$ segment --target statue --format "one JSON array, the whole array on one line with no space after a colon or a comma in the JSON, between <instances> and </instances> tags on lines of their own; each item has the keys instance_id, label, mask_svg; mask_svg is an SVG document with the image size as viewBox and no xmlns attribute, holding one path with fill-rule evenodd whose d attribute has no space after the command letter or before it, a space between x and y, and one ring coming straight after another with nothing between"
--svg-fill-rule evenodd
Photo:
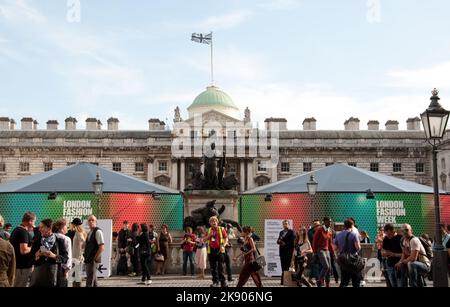
<instances>
[{"instance_id":1,"label":"statue","mask_svg":"<svg viewBox=\"0 0 450 307\"><path fill-rule=\"evenodd\" d=\"M214 190L218 189L218 181L216 167L217 167L216 158L215 143L212 143L210 149L204 157L205 163L204 162L205 167L204 174L204 188L210 190Z\"/></svg>"},{"instance_id":2,"label":"statue","mask_svg":"<svg viewBox=\"0 0 450 307\"><path fill-rule=\"evenodd\" d=\"M175 122L180 122L182 121L180 113L180 110L178 106L177 106L174 111L174 122L177 123Z\"/></svg>"},{"instance_id":3,"label":"statue","mask_svg":"<svg viewBox=\"0 0 450 307\"><path fill-rule=\"evenodd\" d=\"M220 219L220 215L225 211L225 205L222 205L220 209L217 209L215 206L216 200L213 200L206 203L205 207L199 208L192 211L191 216L185 217L183 224L183 228L190 227L194 230L198 227L201 226L209 227L209 221L210 217L215 216L219 218L220 222L220 226L225 227L228 223L235 227L240 231L242 230L240 225L235 221L227 219Z\"/></svg>"},{"instance_id":4,"label":"statue","mask_svg":"<svg viewBox=\"0 0 450 307\"><path fill-rule=\"evenodd\" d=\"M215 143L212 143L209 150L203 158L204 162L202 163L203 167L203 173L201 168L199 169L195 169L192 173L192 183L187 186L189 187L185 190L232 190L236 188L239 184L239 183L235 175L233 174L225 176L226 157L224 151L222 157L216 158L221 154L217 154L215 147Z\"/></svg>"},{"instance_id":5,"label":"statue","mask_svg":"<svg viewBox=\"0 0 450 307\"><path fill-rule=\"evenodd\" d=\"M226 161L225 152L223 152L223 155L221 159L220 157L219 163L218 180L218 188L220 189L224 189L223 184L223 180L225 167Z\"/></svg>"},{"instance_id":6,"label":"statue","mask_svg":"<svg viewBox=\"0 0 450 307\"><path fill-rule=\"evenodd\" d=\"M250 122L251 120L251 113L249 108L247 107L245 110L244 118L244 122Z\"/></svg>"}]
</instances>

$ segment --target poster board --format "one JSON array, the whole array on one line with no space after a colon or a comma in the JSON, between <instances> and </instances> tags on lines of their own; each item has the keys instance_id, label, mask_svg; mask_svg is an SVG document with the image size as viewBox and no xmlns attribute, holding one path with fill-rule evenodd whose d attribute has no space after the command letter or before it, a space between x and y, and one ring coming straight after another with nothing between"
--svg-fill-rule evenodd
<instances>
[{"instance_id":1,"label":"poster board","mask_svg":"<svg viewBox=\"0 0 450 307\"><path fill-rule=\"evenodd\" d=\"M282 275L282 271L280 259L279 254L279 246L277 243L280 231L283 229L282 222L285 220L277 219L266 219L265 222L264 243L265 247L265 257L267 265L264 268L264 272L265 276L273 277ZM288 220L291 226L292 224L292 220Z\"/></svg>"}]
</instances>

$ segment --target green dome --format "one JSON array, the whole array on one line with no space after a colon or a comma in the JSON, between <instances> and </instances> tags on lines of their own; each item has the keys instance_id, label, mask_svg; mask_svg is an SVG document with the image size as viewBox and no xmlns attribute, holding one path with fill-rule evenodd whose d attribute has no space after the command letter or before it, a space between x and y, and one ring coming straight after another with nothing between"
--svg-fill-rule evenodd
<instances>
[{"instance_id":1,"label":"green dome","mask_svg":"<svg viewBox=\"0 0 450 307\"><path fill-rule=\"evenodd\" d=\"M231 108L238 109L229 95L222 91L217 87L213 86L209 86L206 90L197 96L192 104L188 108L189 111L191 108L200 107L216 107L221 106Z\"/></svg>"}]
</instances>

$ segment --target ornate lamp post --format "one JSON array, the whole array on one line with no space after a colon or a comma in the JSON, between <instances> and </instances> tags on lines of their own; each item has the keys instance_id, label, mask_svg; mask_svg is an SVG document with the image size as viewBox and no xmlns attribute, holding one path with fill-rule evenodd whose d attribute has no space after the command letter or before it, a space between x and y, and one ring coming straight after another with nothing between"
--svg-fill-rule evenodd
<instances>
[{"instance_id":1,"label":"ornate lamp post","mask_svg":"<svg viewBox=\"0 0 450 307\"><path fill-rule=\"evenodd\" d=\"M100 175L100 172L97 172L96 175L96 180L92 182L93 189L96 196L97 208L97 218L99 218L99 210L100 196L102 195L103 191L103 182Z\"/></svg>"},{"instance_id":2,"label":"ornate lamp post","mask_svg":"<svg viewBox=\"0 0 450 307\"><path fill-rule=\"evenodd\" d=\"M315 179L314 175L312 173L309 180L307 183L307 187L308 193L310 197L311 211L310 209L311 214L310 221L308 222L312 222L313 217L314 219L313 212L313 206L314 202L313 201L317 191L318 183Z\"/></svg>"},{"instance_id":3,"label":"ornate lamp post","mask_svg":"<svg viewBox=\"0 0 450 307\"><path fill-rule=\"evenodd\" d=\"M442 244L442 238L440 230L440 212L439 193L437 167L437 147L444 135L446 128L450 112L444 109L439 103L438 90L435 88L432 92L431 102L428 108L421 115L422 121L428 142L432 145L432 156L434 196L435 216L435 241L433 254L433 281L434 287L448 287L447 266L447 252Z\"/></svg>"}]
</instances>

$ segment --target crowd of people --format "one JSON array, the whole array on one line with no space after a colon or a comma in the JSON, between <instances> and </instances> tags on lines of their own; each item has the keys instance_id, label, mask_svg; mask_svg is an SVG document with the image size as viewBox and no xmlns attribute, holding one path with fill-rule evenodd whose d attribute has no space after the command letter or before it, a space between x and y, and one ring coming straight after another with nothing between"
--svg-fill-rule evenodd
<instances>
[{"instance_id":1,"label":"crowd of people","mask_svg":"<svg viewBox=\"0 0 450 307\"><path fill-rule=\"evenodd\" d=\"M331 221L330 217L323 217L323 223L316 219L308 230L301 225L297 233L292 230L287 220L283 221L283 229L280 233L277 241L283 274L281 278L281 285L285 282L285 273L295 271L294 278L298 286L304 285L308 287L330 287L330 282L332 275L340 287L347 287L351 281L353 287L365 286L363 275L364 262L361 258L361 244L371 244L367 231L359 231L353 218L349 218L344 221L344 230L337 233L331 226ZM433 243L427 234L423 234L418 237L414 236L412 226L404 223L397 232L393 224L387 224L380 228L375 241L375 245L380 266L388 287L422 287L426 285L426 279L431 277L431 271ZM450 252L450 225L440 225L443 246ZM347 265L349 257L353 261L352 265Z\"/></svg>"},{"instance_id":2,"label":"crowd of people","mask_svg":"<svg viewBox=\"0 0 450 307\"><path fill-rule=\"evenodd\" d=\"M23 215L21 224L6 236L3 228L0 234L0 286L9 287L68 287L69 274L75 277L73 287L81 286L82 267L86 268L86 287L97 287L97 277L98 265L101 261L101 256L104 251L104 240L102 230L97 227L97 218L92 215L88 217L89 230L87 234L80 219L76 218L68 226L66 220L62 219L54 221L50 219L44 219L40 221L39 226L35 227L36 215L32 212L27 212ZM0 215L0 228L3 224L3 219Z\"/></svg>"}]
</instances>

